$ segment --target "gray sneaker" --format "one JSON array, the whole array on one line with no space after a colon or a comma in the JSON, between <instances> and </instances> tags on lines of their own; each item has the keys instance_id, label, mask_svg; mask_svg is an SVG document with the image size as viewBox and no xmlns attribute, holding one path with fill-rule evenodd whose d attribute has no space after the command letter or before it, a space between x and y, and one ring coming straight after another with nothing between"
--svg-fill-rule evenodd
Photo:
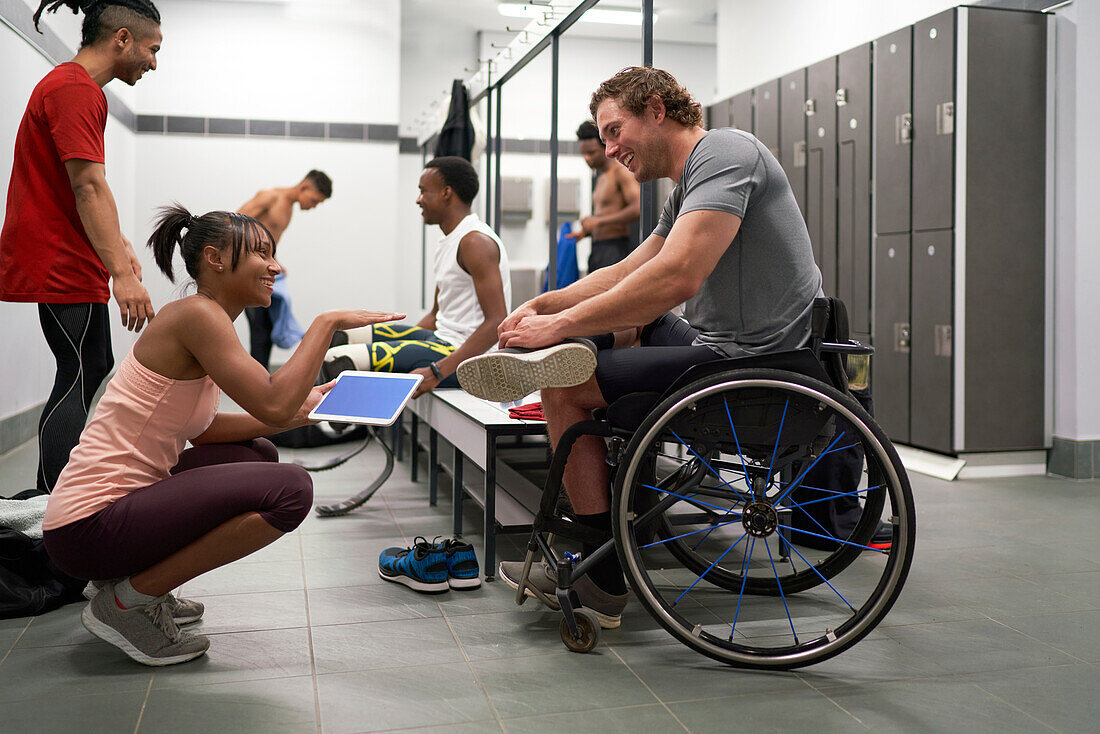
<instances>
[{"instance_id":1,"label":"gray sneaker","mask_svg":"<svg viewBox=\"0 0 1100 734\"><path fill-rule=\"evenodd\" d=\"M171 594L167 594L167 599L172 617L177 625L184 625L199 621L204 613L204 606L202 602L175 597ZM92 580L88 582L83 592L85 598L91 601L108 582Z\"/></svg>"},{"instance_id":2,"label":"gray sneaker","mask_svg":"<svg viewBox=\"0 0 1100 734\"><path fill-rule=\"evenodd\" d=\"M586 574L576 579L573 586L582 607L594 611L603 629L614 629L620 626L622 613L628 598L628 594L616 595L607 593L598 587ZM559 610L560 606L555 599L556 580L551 576L548 564L538 563L532 565L527 584L524 591L527 596L541 601L552 609ZM499 565L499 576L511 589L518 589L524 563L502 561ZM529 589L531 585L547 596L549 601L544 601Z\"/></svg>"},{"instance_id":3,"label":"gray sneaker","mask_svg":"<svg viewBox=\"0 0 1100 734\"><path fill-rule=\"evenodd\" d=\"M116 646L134 660L150 666L164 666L185 662L204 654L210 646L209 638L182 632L172 618L167 596L159 597L148 605L124 610L116 602L113 583L107 583L83 611L81 617L82 623L93 635Z\"/></svg>"},{"instance_id":4,"label":"gray sneaker","mask_svg":"<svg viewBox=\"0 0 1100 734\"><path fill-rule=\"evenodd\" d=\"M496 402L513 402L537 390L549 387L571 387L585 382L593 375L596 367L596 348L588 340L572 340L564 343L537 350L515 349L508 348L470 358L462 362L457 369L457 380L466 391L478 397Z\"/></svg>"}]
</instances>

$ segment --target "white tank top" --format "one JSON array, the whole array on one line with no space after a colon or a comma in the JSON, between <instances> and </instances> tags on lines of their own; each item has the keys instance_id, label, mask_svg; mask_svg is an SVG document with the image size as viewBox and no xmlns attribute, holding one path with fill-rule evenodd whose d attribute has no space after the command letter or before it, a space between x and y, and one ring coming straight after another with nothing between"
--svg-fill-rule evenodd
<instances>
[{"instance_id":1,"label":"white tank top","mask_svg":"<svg viewBox=\"0 0 1100 734\"><path fill-rule=\"evenodd\" d=\"M438 337L459 348L484 321L485 317L476 294L473 278L457 262L458 247L463 237L472 232L482 232L497 244L499 252L499 268L503 285L506 311L511 311L510 267L505 249L496 233L475 214L471 213L439 241L435 252L434 267L435 281L439 289L436 333Z\"/></svg>"}]
</instances>

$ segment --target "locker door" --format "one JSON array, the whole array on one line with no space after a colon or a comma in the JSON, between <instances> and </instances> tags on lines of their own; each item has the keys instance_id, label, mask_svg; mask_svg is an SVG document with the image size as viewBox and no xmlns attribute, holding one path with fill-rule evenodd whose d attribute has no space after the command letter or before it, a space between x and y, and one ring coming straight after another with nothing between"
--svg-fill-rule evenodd
<instances>
[{"instance_id":1,"label":"locker door","mask_svg":"<svg viewBox=\"0 0 1100 734\"><path fill-rule=\"evenodd\" d=\"M875 120L874 124L875 188L874 195L876 232L882 234L910 231L911 215L910 201L912 158L912 28L908 27L883 37L875 42L874 61L875 80L874 93Z\"/></svg>"},{"instance_id":2,"label":"locker door","mask_svg":"<svg viewBox=\"0 0 1100 734\"><path fill-rule=\"evenodd\" d=\"M822 272L824 293L830 296L836 296L836 169L837 161L836 138L836 56L808 67L807 75L807 95L806 108L808 145L806 215L807 226L818 265Z\"/></svg>"},{"instance_id":3,"label":"locker door","mask_svg":"<svg viewBox=\"0 0 1100 734\"><path fill-rule=\"evenodd\" d=\"M913 50L913 124L914 130L913 157L912 230L946 229L953 226L954 176L954 135L955 113L954 85L955 57L955 10L948 10L914 25Z\"/></svg>"},{"instance_id":4,"label":"locker door","mask_svg":"<svg viewBox=\"0 0 1100 734\"><path fill-rule=\"evenodd\" d=\"M786 173L799 208L805 219L806 177L806 159L807 155L805 103L806 95L806 70L803 69L783 77L780 81L779 95L780 149L779 161Z\"/></svg>"},{"instance_id":5,"label":"locker door","mask_svg":"<svg viewBox=\"0 0 1100 734\"><path fill-rule=\"evenodd\" d=\"M910 401L910 234L879 235L875 242L875 321L873 339L875 353L871 360L875 418L893 441L909 443Z\"/></svg>"},{"instance_id":6,"label":"locker door","mask_svg":"<svg viewBox=\"0 0 1100 734\"><path fill-rule=\"evenodd\" d=\"M779 133L779 80L774 80L755 88L754 93L754 134L778 159L780 142Z\"/></svg>"},{"instance_id":7,"label":"locker door","mask_svg":"<svg viewBox=\"0 0 1100 734\"><path fill-rule=\"evenodd\" d=\"M912 250L911 395L910 440L914 445L949 454L953 449L952 417L953 393L953 230L913 233Z\"/></svg>"},{"instance_id":8,"label":"locker door","mask_svg":"<svg viewBox=\"0 0 1100 734\"><path fill-rule=\"evenodd\" d=\"M837 243L838 257L837 294L847 305L852 334L858 340L868 340L871 333L871 123L871 44L867 43L838 55L836 100L837 118L838 161Z\"/></svg>"},{"instance_id":9,"label":"locker door","mask_svg":"<svg viewBox=\"0 0 1100 734\"><path fill-rule=\"evenodd\" d=\"M753 114L752 91L747 90L734 96L731 101L732 125L737 128L749 132L753 132Z\"/></svg>"},{"instance_id":10,"label":"locker door","mask_svg":"<svg viewBox=\"0 0 1100 734\"><path fill-rule=\"evenodd\" d=\"M728 99L717 102L708 108L707 123L709 129L714 129L728 127L730 123L731 116L730 111L731 100Z\"/></svg>"}]
</instances>

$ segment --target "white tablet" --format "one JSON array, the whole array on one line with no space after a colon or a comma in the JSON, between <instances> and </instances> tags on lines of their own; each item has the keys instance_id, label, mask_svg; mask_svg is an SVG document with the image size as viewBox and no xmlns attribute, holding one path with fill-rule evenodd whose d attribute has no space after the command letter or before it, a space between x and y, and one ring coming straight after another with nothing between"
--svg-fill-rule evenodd
<instances>
[{"instance_id":1,"label":"white tablet","mask_svg":"<svg viewBox=\"0 0 1100 734\"><path fill-rule=\"evenodd\" d=\"M339 374L333 387L309 415L309 419L359 424L387 426L395 422L404 407L423 378L419 375L362 371L346 371Z\"/></svg>"}]
</instances>

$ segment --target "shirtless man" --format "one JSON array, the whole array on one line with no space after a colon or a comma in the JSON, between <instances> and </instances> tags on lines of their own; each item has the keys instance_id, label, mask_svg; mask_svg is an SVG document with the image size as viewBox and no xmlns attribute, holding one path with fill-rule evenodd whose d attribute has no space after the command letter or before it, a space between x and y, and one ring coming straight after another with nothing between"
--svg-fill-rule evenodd
<instances>
[{"instance_id":1,"label":"shirtless man","mask_svg":"<svg viewBox=\"0 0 1100 734\"><path fill-rule=\"evenodd\" d=\"M638 183L625 167L605 155L605 148L595 124L587 120L579 126L577 133L582 155L590 168L598 173L593 193L593 214L582 218L580 229L568 235L571 239L578 240L588 236L592 236L592 246L588 264L588 272L617 263L626 257L631 248L630 228L640 217L640 187Z\"/></svg>"},{"instance_id":2,"label":"shirtless man","mask_svg":"<svg viewBox=\"0 0 1100 734\"><path fill-rule=\"evenodd\" d=\"M292 217L295 202L304 211L315 207L330 197L332 192L332 181L326 174L318 170L311 170L295 187L273 188L260 191L239 209L239 213L255 218L267 226L276 245L288 226ZM245 310L250 329L250 353L263 367L268 368L272 344L272 318L268 307L250 307Z\"/></svg>"}]
</instances>

